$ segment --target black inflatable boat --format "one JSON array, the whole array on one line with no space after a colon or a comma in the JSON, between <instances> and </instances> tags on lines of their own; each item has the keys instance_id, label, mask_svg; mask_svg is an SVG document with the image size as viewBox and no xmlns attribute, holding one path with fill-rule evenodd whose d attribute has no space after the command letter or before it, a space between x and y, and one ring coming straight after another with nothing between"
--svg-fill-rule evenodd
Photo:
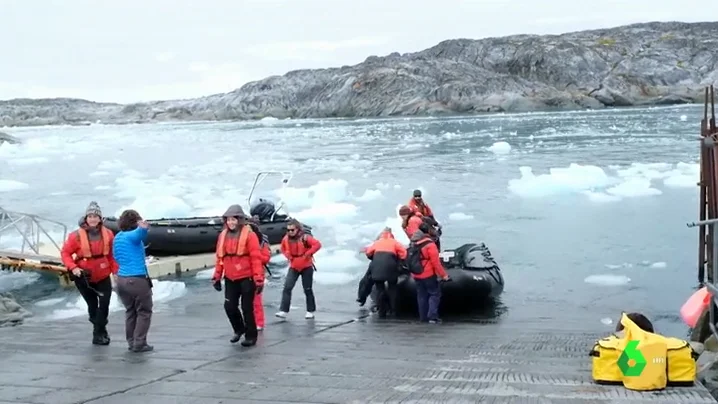
<instances>
[{"instance_id":1,"label":"black inflatable boat","mask_svg":"<svg viewBox=\"0 0 718 404\"><path fill-rule=\"evenodd\" d=\"M149 220L150 228L146 242L146 254L160 257L166 256L200 254L215 252L217 238L223 227L223 218L219 216L213 217L168 218ZM289 220L287 215L277 214L272 203L264 200L250 209L250 214L260 216L260 231L268 237L270 244L279 244L286 233L286 226ZM113 217L104 218L104 225L115 233L119 231L117 224L117 218ZM311 234L311 227L303 225L304 231Z\"/></svg>"},{"instance_id":2,"label":"black inflatable boat","mask_svg":"<svg viewBox=\"0 0 718 404\"><path fill-rule=\"evenodd\" d=\"M489 302L502 294L504 287L504 281L500 269L485 244L472 244L463 245L453 250L444 250L441 254L444 267L452 281L448 282L441 282L442 296L440 309L442 313L466 312L481 308ZM417 309L416 296L416 289L414 281L409 275L401 275L399 282L399 303L398 312L403 313L415 313ZM377 297L374 291L372 298Z\"/></svg>"}]
</instances>

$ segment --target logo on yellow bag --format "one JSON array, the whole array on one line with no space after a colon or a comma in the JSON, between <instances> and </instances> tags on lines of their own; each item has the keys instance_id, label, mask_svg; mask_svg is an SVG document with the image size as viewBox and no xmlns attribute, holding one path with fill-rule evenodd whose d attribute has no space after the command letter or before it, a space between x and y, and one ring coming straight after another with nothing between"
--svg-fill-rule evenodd
<instances>
[{"instance_id":1,"label":"logo on yellow bag","mask_svg":"<svg viewBox=\"0 0 718 404\"><path fill-rule=\"evenodd\" d=\"M623 352L616 363L624 376L633 377L640 376L647 365L647 361L642 353L638 348L639 340L629 340Z\"/></svg>"}]
</instances>

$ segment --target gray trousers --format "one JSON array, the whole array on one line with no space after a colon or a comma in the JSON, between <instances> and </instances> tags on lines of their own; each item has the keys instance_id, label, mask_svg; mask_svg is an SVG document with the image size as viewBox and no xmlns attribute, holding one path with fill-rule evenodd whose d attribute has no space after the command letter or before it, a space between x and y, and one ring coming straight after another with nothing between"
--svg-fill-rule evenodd
<instances>
[{"instance_id":1,"label":"gray trousers","mask_svg":"<svg viewBox=\"0 0 718 404\"><path fill-rule=\"evenodd\" d=\"M150 327L153 307L153 298L152 289L147 278L143 277L117 277L117 293L126 309L125 318L125 323L126 339L130 347L141 347L147 344L147 335Z\"/></svg>"}]
</instances>

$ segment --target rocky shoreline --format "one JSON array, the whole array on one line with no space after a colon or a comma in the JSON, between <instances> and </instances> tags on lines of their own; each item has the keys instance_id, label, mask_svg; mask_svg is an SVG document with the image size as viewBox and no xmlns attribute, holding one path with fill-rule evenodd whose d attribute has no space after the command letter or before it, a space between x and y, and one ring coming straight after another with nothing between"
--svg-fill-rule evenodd
<instances>
[{"instance_id":1,"label":"rocky shoreline","mask_svg":"<svg viewBox=\"0 0 718 404\"><path fill-rule=\"evenodd\" d=\"M77 99L20 99L0 101L0 126L116 124L179 121L209 121L258 119L266 117L287 118L372 117L586 109L628 106L680 104L702 102L704 86L718 82L718 22L693 23L653 22L606 29L568 33L560 35L521 35L477 40L461 39L447 40L423 51L404 54L394 53L384 57L371 56L358 65L314 70L299 70L249 83L234 91L195 99L129 104L98 103Z\"/></svg>"}]
</instances>

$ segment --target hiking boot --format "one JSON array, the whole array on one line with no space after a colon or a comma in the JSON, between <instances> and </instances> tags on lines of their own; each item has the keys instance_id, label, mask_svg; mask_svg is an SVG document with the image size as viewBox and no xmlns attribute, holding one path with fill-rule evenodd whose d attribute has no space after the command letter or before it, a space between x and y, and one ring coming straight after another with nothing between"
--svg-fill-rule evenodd
<instances>
[{"instance_id":1,"label":"hiking boot","mask_svg":"<svg viewBox=\"0 0 718 404\"><path fill-rule=\"evenodd\" d=\"M256 339L249 339L245 338L241 343L241 346L246 347L250 347L256 345L257 341Z\"/></svg>"},{"instance_id":2,"label":"hiking boot","mask_svg":"<svg viewBox=\"0 0 718 404\"><path fill-rule=\"evenodd\" d=\"M150 345L146 344L145 344L141 346L137 346L133 347L132 351L136 353L140 353L149 352L153 351L154 347Z\"/></svg>"}]
</instances>

